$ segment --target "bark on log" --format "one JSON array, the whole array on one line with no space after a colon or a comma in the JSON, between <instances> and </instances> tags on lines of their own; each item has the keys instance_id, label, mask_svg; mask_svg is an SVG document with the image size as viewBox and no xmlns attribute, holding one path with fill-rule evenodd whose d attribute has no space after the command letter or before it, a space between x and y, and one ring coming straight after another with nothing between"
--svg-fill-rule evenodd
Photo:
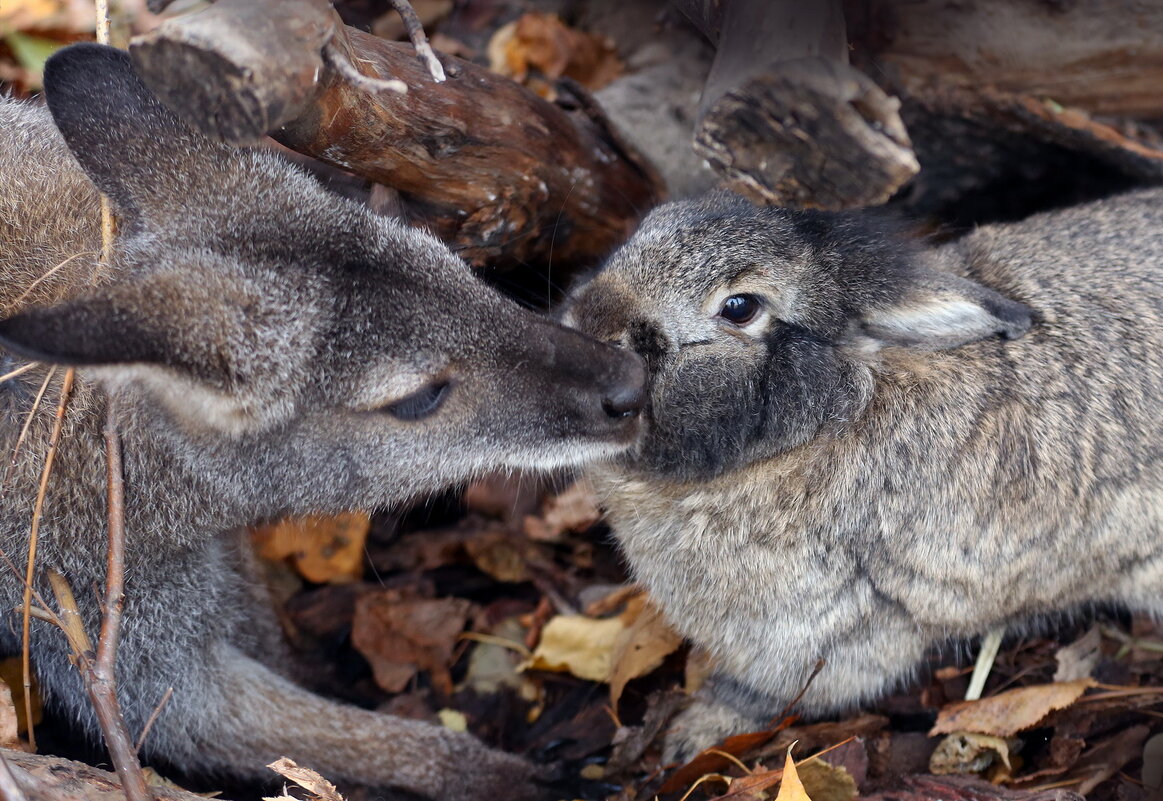
<instances>
[{"instance_id":1,"label":"bark on log","mask_svg":"<svg viewBox=\"0 0 1163 801\"><path fill-rule=\"evenodd\" d=\"M11 769L12 775L28 801L124 801L125 794L116 775L85 764L56 757L0 749L0 755ZM204 801L204 797L176 788L151 786L150 790L157 801Z\"/></svg>"},{"instance_id":2,"label":"bark on log","mask_svg":"<svg viewBox=\"0 0 1163 801\"><path fill-rule=\"evenodd\" d=\"M844 17L840 0L812 3L789 0L725 0L720 4L697 0L678 0L679 7L718 45L717 54L703 94L695 137L695 149L720 171L732 187L763 203L836 209L883 203L920 169L899 114L899 102L880 89L872 80L848 65Z\"/></svg>"},{"instance_id":3,"label":"bark on log","mask_svg":"<svg viewBox=\"0 0 1163 801\"><path fill-rule=\"evenodd\" d=\"M1019 2L1008 0L980 0L970 3L950 3L943 0L846 0L845 8L855 60L910 94L921 92L935 81L954 87L988 87L998 91L1029 95L1093 113L1163 119L1163 3L1114 0Z\"/></svg>"},{"instance_id":4,"label":"bark on log","mask_svg":"<svg viewBox=\"0 0 1163 801\"><path fill-rule=\"evenodd\" d=\"M631 233L638 220L661 196L661 181L651 166L619 138L581 88L566 85L554 105L513 82L468 62L444 56L448 81L435 84L408 44L388 42L342 25L326 0L221 0L205 13L172 19L130 45L142 78L165 104L197 128L227 141L246 142L269 131L285 146L399 190L408 216L425 224L475 264L546 263L567 270L594 264ZM346 58L364 77L404 81L408 93L370 92L354 84L334 63Z\"/></svg>"}]
</instances>

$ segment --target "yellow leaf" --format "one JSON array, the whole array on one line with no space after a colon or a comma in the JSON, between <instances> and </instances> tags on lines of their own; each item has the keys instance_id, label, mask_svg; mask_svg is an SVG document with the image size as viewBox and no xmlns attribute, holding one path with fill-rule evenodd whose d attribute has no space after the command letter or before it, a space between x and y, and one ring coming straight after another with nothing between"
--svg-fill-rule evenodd
<instances>
[{"instance_id":1,"label":"yellow leaf","mask_svg":"<svg viewBox=\"0 0 1163 801\"><path fill-rule=\"evenodd\" d=\"M297 571L307 580L317 583L346 583L362 577L364 548L370 525L370 518L366 513L355 512L328 516L311 516L283 520L273 524L257 527L252 532L252 538L260 557L273 561L290 559Z\"/></svg>"},{"instance_id":2,"label":"yellow leaf","mask_svg":"<svg viewBox=\"0 0 1163 801\"><path fill-rule=\"evenodd\" d=\"M788 748L783 775L776 801L811 801L797 772L795 764L791 756L791 747Z\"/></svg>"},{"instance_id":3,"label":"yellow leaf","mask_svg":"<svg viewBox=\"0 0 1163 801\"><path fill-rule=\"evenodd\" d=\"M439 719L441 724L444 728L454 732L461 733L467 732L467 719L463 712L449 708L442 708L437 713Z\"/></svg>"},{"instance_id":4,"label":"yellow leaf","mask_svg":"<svg viewBox=\"0 0 1163 801\"><path fill-rule=\"evenodd\" d=\"M930 736L964 731L1003 737L1007 737L1038 725L1050 712L1071 706L1090 687L1095 686L1094 679L1084 679L1018 688L985 699L949 704L940 711L935 725L929 732Z\"/></svg>"},{"instance_id":5,"label":"yellow leaf","mask_svg":"<svg viewBox=\"0 0 1163 801\"><path fill-rule=\"evenodd\" d=\"M560 615L551 619L542 630L541 639L529 660L522 665L521 669L538 669L559 672L567 672L580 678L602 682L607 681L610 675L613 649L625 626L620 618L613 618L596 620L579 615Z\"/></svg>"}]
</instances>

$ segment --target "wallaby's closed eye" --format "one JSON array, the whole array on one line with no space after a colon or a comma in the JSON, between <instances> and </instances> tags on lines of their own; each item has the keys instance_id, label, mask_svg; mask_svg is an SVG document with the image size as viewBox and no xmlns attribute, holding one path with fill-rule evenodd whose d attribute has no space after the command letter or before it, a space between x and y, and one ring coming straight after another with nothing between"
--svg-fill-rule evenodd
<instances>
[{"instance_id":1,"label":"wallaby's closed eye","mask_svg":"<svg viewBox=\"0 0 1163 801\"><path fill-rule=\"evenodd\" d=\"M278 514L377 506L435 489L496 466L553 467L617 453L634 440L644 374L639 359L535 316L488 288L436 240L325 193L314 181L269 153L225 148L190 132L148 95L121 51L81 44L52 57L44 74L49 110L0 98L0 344L20 357L81 367L44 506L38 566L62 572L74 587L90 632L98 629L94 588L104 577L103 418L114 414L125 446L127 552L125 617L118 662L120 700L131 732L138 732L171 685L175 692L151 730L144 751L178 765L265 778L265 763L285 754L336 779L392 787L437 799L535 798L535 768L445 729L336 704L300 689L278 673L285 662L272 612L255 606L239 526ZM0 545L12 559L22 559L59 381L39 408L0 505ZM32 637L36 669L48 699L93 731L92 715L60 632L38 623ZM0 450L12 453L44 369L0 385ZM6 568L0 571L0 647L17 651L22 581ZM88 179L113 199L121 222L114 261L98 274L97 196Z\"/></svg>"},{"instance_id":2,"label":"wallaby's closed eye","mask_svg":"<svg viewBox=\"0 0 1163 801\"><path fill-rule=\"evenodd\" d=\"M583 331L638 352L648 361L650 398L641 448L615 464L593 468L629 563L680 631L711 652L719 672L668 735L669 758L685 757L739 730L762 727L797 695L820 657L827 662L798 707L808 715L830 712L871 700L911 673L929 647L949 637L970 637L997 626L1097 601L1159 611L1163 588L1163 193L1155 189L980 230L953 244L925 249L883 232L865 216L757 208L727 192L660 207L594 279L573 292L565 319Z\"/></svg>"}]
</instances>

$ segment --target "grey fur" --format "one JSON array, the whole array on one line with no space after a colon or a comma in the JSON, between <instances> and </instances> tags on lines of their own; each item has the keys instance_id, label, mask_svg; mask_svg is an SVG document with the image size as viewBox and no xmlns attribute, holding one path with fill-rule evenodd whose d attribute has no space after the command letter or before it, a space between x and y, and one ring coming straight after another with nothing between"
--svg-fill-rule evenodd
<instances>
[{"instance_id":1,"label":"grey fur","mask_svg":"<svg viewBox=\"0 0 1163 801\"><path fill-rule=\"evenodd\" d=\"M189 132L145 93L123 53L85 44L61 51L46 67L49 109L0 98L0 308L0 341L13 352L45 362L81 365L43 511L38 567L63 572L75 589L91 633L99 623L93 588L104 583L105 496L102 427L108 411L116 418L125 452L127 551L125 619L118 664L121 703L134 736L171 685L175 692L146 740L146 753L182 766L266 779L265 763L285 754L337 780L400 788L436 799L538 798L535 767L441 728L336 704L299 688L282 675L288 664L272 611L257 604L240 526L277 515L372 507L401 501L497 467L555 467L616 454L637 436L633 416L644 379L640 360L524 311L481 283L437 240L325 193L313 180L268 152L227 149ZM60 383L56 380L35 417L0 502L0 546L21 563ZM94 719L59 631L37 622L33 635L35 668L48 698L95 735ZM11 454L46 367L0 385L0 450ZM116 201L121 227L113 264L97 275L97 196L85 172ZM21 581L5 567L0 570L0 648L18 650ZM398 402L447 382L450 388L434 413L403 415Z\"/></svg>"},{"instance_id":2,"label":"grey fur","mask_svg":"<svg viewBox=\"0 0 1163 801\"><path fill-rule=\"evenodd\" d=\"M907 243L870 216L758 209L726 193L660 207L596 277L573 292L564 319L590 335L636 348L650 364L650 400L642 449L617 463L593 469L618 539L634 572L685 636L711 651L719 674L668 735L668 757L685 757L728 734L764 724L799 692L819 657L828 661L798 708L813 716L872 700L908 676L931 645L1093 602L1158 611L1163 587L1163 444L1163 190L1147 190L1009 225L982 228L954 244L929 248ZM741 292L761 298L763 309L750 325L737 326L718 316L725 298Z\"/></svg>"}]
</instances>

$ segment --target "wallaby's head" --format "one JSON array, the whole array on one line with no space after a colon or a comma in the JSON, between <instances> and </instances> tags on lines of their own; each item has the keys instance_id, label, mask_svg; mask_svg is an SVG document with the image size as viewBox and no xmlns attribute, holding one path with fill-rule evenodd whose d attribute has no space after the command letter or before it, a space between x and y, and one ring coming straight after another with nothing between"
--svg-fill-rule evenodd
<instances>
[{"instance_id":1,"label":"wallaby's head","mask_svg":"<svg viewBox=\"0 0 1163 801\"><path fill-rule=\"evenodd\" d=\"M597 276L571 293L563 320L586 333L640 354L648 364L650 399L642 444L632 461L638 469L679 480L705 478L783 452L809 440L831 422L849 420L863 409L874 388L869 363L881 347L898 346L929 350L953 348L998 334L1010 338L1022 335L1032 323L1028 308L976 283L926 266L914 246L865 213L840 214L756 207L730 192L716 192L701 199L667 204L651 213L633 238L619 250Z\"/></svg>"},{"instance_id":2,"label":"wallaby's head","mask_svg":"<svg viewBox=\"0 0 1163 801\"><path fill-rule=\"evenodd\" d=\"M459 480L478 470L497 466L552 467L618 452L634 441L645 373L638 357L594 341L522 309L482 283L436 239L331 195L310 178L268 151L231 149L191 132L147 92L123 52L91 44L63 49L46 64L45 91L55 123L86 174L114 203L119 226L115 260L104 283L53 306L26 309L0 323L3 347L38 361L81 366L115 392L127 391L157 408L175 431L202 445L245 443L260 456L265 443L275 442L306 471L341 464L352 483L383 487L383 497L355 497L351 502L365 504Z\"/></svg>"}]
</instances>

